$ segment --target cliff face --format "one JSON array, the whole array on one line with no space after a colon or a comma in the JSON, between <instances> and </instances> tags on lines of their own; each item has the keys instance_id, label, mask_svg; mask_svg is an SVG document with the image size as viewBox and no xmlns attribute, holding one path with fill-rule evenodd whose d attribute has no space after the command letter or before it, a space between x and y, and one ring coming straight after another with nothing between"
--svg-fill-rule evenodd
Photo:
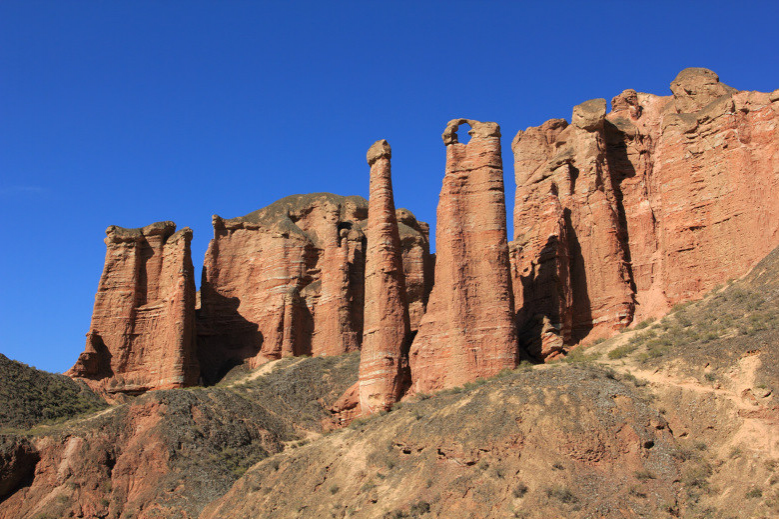
<instances>
[{"instance_id":1,"label":"cliff face","mask_svg":"<svg viewBox=\"0 0 779 519\"><path fill-rule=\"evenodd\" d=\"M183 387L198 384L199 372L195 349L195 285L190 250L192 232L188 227L176 232L173 222L159 222L139 229L128 229L112 226L107 229L105 265L96 297L92 320L85 350L66 374L74 378L85 380L90 386L112 393L137 393L152 389Z\"/></svg>"},{"instance_id":2,"label":"cliff face","mask_svg":"<svg viewBox=\"0 0 779 519\"><path fill-rule=\"evenodd\" d=\"M456 386L480 377L487 377L516 366L517 348L506 233L506 218L499 128L497 124L461 119L449 122L443 137L446 148L446 170L437 213L435 281L428 304L410 351L410 366L415 392L423 392ZM461 124L471 125L469 144L458 143L456 132Z\"/></svg>"},{"instance_id":3,"label":"cliff face","mask_svg":"<svg viewBox=\"0 0 779 519\"><path fill-rule=\"evenodd\" d=\"M320 193L287 197L244 217L231 219L213 218L215 236L209 246L204 265L198 326L199 355L206 381L217 379L223 370L246 360L254 367L268 360L293 355L338 355L359 349L363 332L365 277L365 229L368 215L368 202L361 197ZM404 225L403 256L411 259L406 265L415 287L426 287L425 268L428 262L426 224L418 224L410 213L404 219L415 227ZM417 288L412 299L417 306L424 304L425 290Z\"/></svg>"},{"instance_id":4,"label":"cliff face","mask_svg":"<svg viewBox=\"0 0 779 519\"><path fill-rule=\"evenodd\" d=\"M559 118L519 133L513 143L517 186L512 249L512 268L520 338L526 350L539 359L553 357L567 345L604 337L634 322L664 314L674 304L695 299L716 285L745 273L779 243L779 158L776 150L779 95L738 91L721 83L715 73L705 69L685 69L671 84L673 95L664 97L627 90L612 100L612 111L606 115L605 100L592 100L575 107L571 125Z\"/></svg>"}]
</instances>

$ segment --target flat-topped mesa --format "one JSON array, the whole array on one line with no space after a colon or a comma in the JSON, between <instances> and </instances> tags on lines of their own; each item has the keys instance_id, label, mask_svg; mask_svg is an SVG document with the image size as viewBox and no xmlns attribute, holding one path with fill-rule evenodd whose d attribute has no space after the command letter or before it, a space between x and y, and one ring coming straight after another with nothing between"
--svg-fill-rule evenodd
<instances>
[{"instance_id":1,"label":"flat-topped mesa","mask_svg":"<svg viewBox=\"0 0 779 519\"><path fill-rule=\"evenodd\" d=\"M198 315L198 339L200 360L206 382L217 381L226 369L245 361L254 367L266 361L292 355L335 355L358 350L362 341L365 261L364 256L364 230L368 215L368 202L360 196L341 196L328 193L316 193L307 195L292 195L241 218L225 219L214 216L214 235L205 257L201 290L201 308Z\"/></svg>"},{"instance_id":2,"label":"flat-topped mesa","mask_svg":"<svg viewBox=\"0 0 779 519\"><path fill-rule=\"evenodd\" d=\"M456 386L515 367L517 360L517 345L506 233L506 217L499 126L495 123L485 123L464 119L457 119L449 122L443 136L447 155L445 175L437 212L435 282L410 352L410 365L414 392L424 392ZM461 124L471 125L469 144L458 143L457 130Z\"/></svg>"},{"instance_id":3,"label":"flat-topped mesa","mask_svg":"<svg viewBox=\"0 0 779 519\"><path fill-rule=\"evenodd\" d=\"M92 387L112 393L140 393L148 390L183 387L197 384L200 372L195 351L195 283L190 251L191 229L185 228L177 232L174 222L159 222L133 230L111 225L107 230L105 265L96 296L92 320L85 350L66 375L84 380Z\"/></svg>"},{"instance_id":4,"label":"flat-topped mesa","mask_svg":"<svg viewBox=\"0 0 779 519\"><path fill-rule=\"evenodd\" d=\"M392 188L390 159L392 154L387 140L379 140L368 149L367 160L370 167L370 190L368 220L365 233L367 239L365 285L364 327L360 361L359 384L359 400L361 412L365 415L389 409L400 397L405 382L403 366L407 366L407 342L410 333L409 314L406 299L405 279L402 261L403 257Z\"/></svg>"},{"instance_id":5,"label":"flat-topped mesa","mask_svg":"<svg viewBox=\"0 0 779 519\"><path fill-rule=\"evenodd\" d=\"M628 324L663 315L674 304L695 299L718 284L741 275L779 244L779 192L777 146L779 139L779 94L738 91L720 82L714 71L693 68L682 71L671 84L672 96L656 96L629 89L612 98L612 112L606 115L604 100L592 100L575 108L571 126L559 118L519 133L513 143L517 186L512 251L515 294L522 345L540 359L555 355L561 344L570 345L603 337ZM566 233L561 233L560 216L549 196L559 199ZM565 320L567 300L571 301L569 335ZM555 330L559 339L550 340Z\"/></svg>"}]
</instances>

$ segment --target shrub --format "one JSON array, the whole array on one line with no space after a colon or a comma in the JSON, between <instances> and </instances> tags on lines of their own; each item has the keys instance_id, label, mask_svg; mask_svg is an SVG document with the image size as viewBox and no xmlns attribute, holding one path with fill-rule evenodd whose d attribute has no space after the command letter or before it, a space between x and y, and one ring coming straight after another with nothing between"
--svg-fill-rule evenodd
<instances>
[{"instance_id":1,"label":"shrub","mask_svg":"<svg viewBox=\"0 0 779 519\"><path fill-rule=\"evenodd\" d=\"M637 346L625 345L616 348L608 352L607 356L611 359L620 359L625 357L629 355L636 350Z\"/></svg>"},{"instance_id":2,"label":"shrub","mask_svg":"<svg viewBox=\"0 0 779 519\"><path fill-rule=\"evenodd\" d=\"M645 469L634 472L635 473L635 477L640 480L644 481L652 479L655 479L655 475L649 471Z\"/></svg>"},{"instance_id":3,"label":"shrub","mask_svg":"<svg viewBox=\"0 0 779 519\"><path fill-rule=\"evenodd\" d=\"M512 493L515 498L520 498L524 497L527 493L528 492L528 488L524 483L520 483L513 489Z\"/></svg>"},{"instance_id":4,"label":"shrub","mask_svg":"<svg viewBox=\"0 0 779 519\"><path fill-rule=\"evenodd\" d=\"M574 503L578 501L578 499L568 488L560 486L556 486L546 490L547 497L555 499L563 503L570 504Z\"/></svg>"}]
</instances>

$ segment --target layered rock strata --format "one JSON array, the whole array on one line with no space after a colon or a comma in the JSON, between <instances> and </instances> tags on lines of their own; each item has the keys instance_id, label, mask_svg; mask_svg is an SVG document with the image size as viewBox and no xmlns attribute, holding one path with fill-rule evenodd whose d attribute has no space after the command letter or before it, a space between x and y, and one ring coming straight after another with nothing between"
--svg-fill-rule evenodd
<instances>
[{"instance_id":1,"label":"layered rock strata","mask_svg":"<svg viewBox=\"0 0 779 519\"><path fill-rule=\"evenodd\" d=\"M410 362L414 391L423 392L456 386L475 379L494 375L504 369L516 367L517 347L507 241L505 204L499 126L495 123L485 123L464 119L450 121L443 135L447 156L445 174L437 212L435 282L410 352ZM458 143L457 130L461 124L471 125L469 144Z\"/></svg>"},{"instance_id":2,"label":"layered rock strata","mask_svg":"<svg viewBox=\"0 0 779 519\"><path fill-rule=\"evenodd\" d=\"M107 229L105 265L96 296L93 315L85 349L67 375L84 380L93 387L112 393L137 393L152 389L183 387L198 384L199 370L195 348L195 283L190 251L191 229L185 228L177 232L174 222L158 222L142 228L130 229L112 226Z\"/></svg>"},{"instance_id":3,"label":"layered rock strata","mask_svg":"<svg viewBox=\"0 0 779 519\"><path fill-rule=\"evenodd\" d=\"M592 100L575 108L571 125L559 118L519 133L513 142L517 186L512 249L514 287L522 345L538 358L549 358L569 344L605 336L629 324L664 314L672 305L698 298L717 284L742 275L779 243L779 154L775 151L779 135L779 94L739 91L721 83L715 72L696 68L683 70L671 84L672 96L658 96L627 90L612 100L612 111L606 115L605 100Z\"/></svg>"},{"instance_id":4,"label":"layered rock strata","mask_svg":"<svg viewBox=\"0 0 779 519\"><path fill-rule=\"evenodd\" d=\"M253 367L266 361L292 355L337 355L359 349L362 342L365 280L365 228L368 216L368 202L362 197L316 193L309 195L293 195L243 217L226 220L214 215L214 238L209 245L204 264L198 325L199 356L206 381L216 381L227 368L246 361ZM415 226L404 225L403 255L409 257L410 276L418 286L426 286L425 265L429 264L426 225L419 222L409 213L406 220ZM414 292L414 304L423 304L427 294L422 290Z\"/></svg>"},{"instance_id":5,"label":"layered rock strata","mask_svg":"<svg viewBox=\"0 0 779 519\"><path fill-rule=\"evenodd\" d=\"M389 409L400 398L404 381L404 364L407 365L407 345L410 329L401 243L393 196L390 164L391 150L386 140L379 140L368 149L367 160L370 167L370 190L368 220L365 233L367 239L365 285L364 325L359 376L359 400L362 413L367 414Z\"/></svg>"}]
</instances>

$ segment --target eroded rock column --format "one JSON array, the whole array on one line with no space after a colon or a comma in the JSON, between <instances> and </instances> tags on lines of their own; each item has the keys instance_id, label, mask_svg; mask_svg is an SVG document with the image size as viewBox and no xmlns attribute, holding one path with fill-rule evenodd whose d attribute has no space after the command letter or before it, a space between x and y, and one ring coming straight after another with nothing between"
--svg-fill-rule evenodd
<instances>
[{"instance_id":1,"label":"eroded rock column","mask_svg":"<svg viewBox=\"0 0 779 519\"><path fill-rule=\"evenodd\" d=\"M174 222L160 222L138 229L128 229L112 226L107 229L105 265L96 297L92 320L85 350L66 375L86 380L93 387L113 393L138 393L148 390L188 386L198 383L199 369L195 351L195 283L190 251L192 232L188 227L176 232Z\"/></svg>"},{"instance_id":2,"label":"eroded rock column","mask_svg":"<svg viewBox=\"0 0 779 519\"><path fill-rule=\"evenodd\" d=\"M458 118L448 124L443 136L447 152L446 170L437 212L435 282L416 337L410 351L410 363L414 392L424 392L456 386L481 377L489 377L507 368L514 368L517 360L517 346L507 240L506 216L499 126L495 123L486 123ZM457 130L461 124L471 125L469 144L458 143Z\"/></svg>"},{"instance_id":3,"label":"eroded rock column","mask_svg":"<svg viewBox=\"0 0 779 519\"><path fill-rule=\"evenodd\" d=\"M370 190L368 222L365 232L367 240L366 260L364 328L361 354L359 384L359 396L362 413L367 414L388 409L398 400L402 389L402 358L404 347L410 330L401 244L393 196L390 165L391 151L387 140L379 140L368 149L367 159L370 166Z\"/></svg>"}]
</instances>

